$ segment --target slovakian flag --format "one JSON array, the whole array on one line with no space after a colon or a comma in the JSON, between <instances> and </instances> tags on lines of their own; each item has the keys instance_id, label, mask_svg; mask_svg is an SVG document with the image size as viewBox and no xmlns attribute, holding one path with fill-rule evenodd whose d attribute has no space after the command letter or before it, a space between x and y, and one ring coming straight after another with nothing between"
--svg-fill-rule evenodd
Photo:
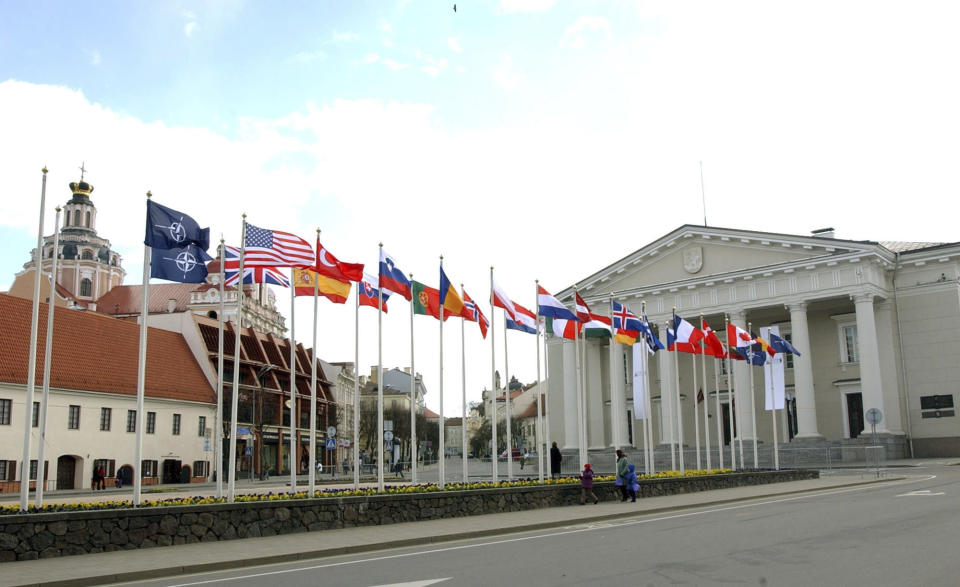
<instances>
[{"instance_id":1,"label":"slovakian flag","mask_svg":"<svg viewBox=\"0 0 960 587\"><path fill-rule=\"evenodd\" d=\"M515 321L516 319L516 313L515 306L506 293L493 279L492 282L491 302L493 307L501 307L509 317Z\"/></svg>"},{"instance_id":2,"label":"slovakian flag","mask_svg":"<svg viewBox=\"0 0 960 587\"><path fill-rule=\"evenodd\" d=\"M442 265L440 267L440 285L439 290L440 300L440 304L445 310L445 318L448 311L451 316L458 316L462 313L464 305L463 301L458 294L455 288L446 275Z\"/></svg>"},{"instance_id":3,"label":"slovakian flag","mask_svg":"<svg viewBox=\"0 0 960 587\"><path fill-rule=\"evenodd\" d=\"M358 304L379 309L379 291L377 287L378 279L364 271L362 280L358 284ZM384 313L388 312L387 301L390 296L389 291L383 290L383 304L382 308Z\"/></svg>"},{"instance_id":4,"label":"slovakian flag","mask_svg":"<svg viewBox=\"0 0 960 587\"><path fill-rule=\"evenodd\" d=\"M188 245L193 244L205 251L209 248L209 228L201 228L193 218L183 213L159 204L148 199L147 206L146 227L144 244L153 248L165 249L184 248Z\"/></svg>"},{"instance_id":5,"label":"slovakian flag","mask_svg":"<svg viewBox=\"0 0 960 587\"><path fill-rule=\"evenodd\" d=\"M340 281L306 268L293 268L293 279L295 296L313 296L316 283L317 294L326 298L334 303L342 304L346 302L351 288L351 283L347 281Z\"/></svg>"},{"instance_id":6,"label":"slovakian flag","mask_svg":"<svg viewBox=\"0 0 960 587\"><path fill-rule=\"evenodd\" d=\"M285 274L276 267L252 267L245 264L244 269L243 284L261 283L289 287L290 283ZM224 286L236 286L239 282L240 249L229 246L224 246Z\"/></svg>"},{"instance_id":7,"label":"slovakian flag","mask_svg":"<svg viewBox=\"0 0 960 587\"><path fill-rule=\"evenodd\" d=\"M364 264L341 262L324 247L320 242L318 237L316 244L316 261L313 269L322 276L326 276L341 282L349 281L358 282L362 280Z\"/></svg>"},{"instance_id":8,"label":"slovakian flag","mask_svg":"<svg viewBox=\"0 0 960 587\"><path fill-rule=\"evenodd\" d=\"M506 328L520 331L532 334L538 334L538 327L537 316L529 310L518 304L514 304L516 320L506 317Z\"/></svg>"},{"instance_id":9,"label":"slovakian flag","mask_svg":"<svg viewBox=\"0 0 960 587\"><path fill-rule=\"evenodd\" d=\"M703 339L703 333L689 322L674 314L672 322L672 327L668 329L667 333L668 341L668 350L691 353L696 354L700 354L700 346L698 342Z\"/></svg>"},{"instance_id":10,"label":"slovakian flag","mask_svg":"<svg viewBox=\"0 0 960 587\"><path fill-rule=\"evenodd\" d=\"M787 340L771 332L769 335L770 337L770 346L774 348L778 352L786 354L792 354L797 356L801 356L801 353Z\"/></svg>"},{"instance_id":11,"label":"slovakian flag","mask_svg":"<svg viewBox=\"0 0 960 587\"><path fill-rule=\"evenodd\" d=\"M288 267L294 266L305 267L312 267L316 261L313 249L307 241L290 233L260 228L248 223L246 227L246 234L244 256L244 264L252 267L265 266L275 267L279 266Z\"/></svg>"},{"instance_id":12,"label":"slovakian flag","mask_svg":"<svg viewBox=\"0 0 960 587\"><path fill-rule=\"evenodd\" d=\"M577 320L576 314L570 310L542 287L538 285L538 314L541 316L565 320Z\"/></svg>"},{"instance_id":13,"label":"slovakian flag","mask_svg":"<svg viewBox=\"0 0 960 587\"><path fill-rule=\"evenodd\" d=\"M704 342L703 350L704 354L718 358L725 358L726 355L723 344L705 320L701 320L701 329L704 335L703 343Z\"/></svg>"},{"instance_id":14,"label":"slovakian flag","mask_svg":"<svg viewBox=\"0 0 960 587\"><path fill-rule=\"evenodd\" d=\"M483 314L479 307L470 297L464 289L463 293L464 307L461 313L461 317L468 321L472 321L477 322L484 339L486 338L489 322Z\"/></svg>"},{"instance_id":15,"label":"slovakian flag","mask_svg":"<svg viewBox=\"0 0 960 587\"><path fill-rule=\"evenodd\" d=\"M750 333L738 327L731 323L727 323L727 345L731 347L738 347L738 348L750 346L754 341Z\"/></svg>"},{"instance_id":16,"label":"slovakian flag","mask_svg":"<svg viewBox=\"0 0 960 587\"><path fill-rule=\"evenodd\" d=\"M411 282L397 266L395 259L384 251L381 246L380 250L379 273L379 287L386 292L388 291L402 296L410 302L412 295L411 286Z\"/></svg>"}]
</instances>

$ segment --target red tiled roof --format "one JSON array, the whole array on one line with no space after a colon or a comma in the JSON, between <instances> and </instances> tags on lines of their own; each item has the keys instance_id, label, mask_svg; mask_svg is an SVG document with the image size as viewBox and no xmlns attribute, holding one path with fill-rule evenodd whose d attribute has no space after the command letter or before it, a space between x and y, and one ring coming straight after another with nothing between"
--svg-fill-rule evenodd
<instances>
[{"instance_id":1,"label":"red tiled roof","mask_svg":"<svg viewBox=\"0 0 960 587\"><path fill-rule=\"evenodd\" d=\"M424 412L425 418L430 419L438 419L440 418L439 414L436 413L432 411L427 408L424 408Z\"/></svg>"},{"instance_id":2,"label":"red tiled roof","mask_svg":"<svg viewBox=\"0 0 960 587\"><path fill-rule=\"evenodd\" d=\"M169 312L168 301L172 299L176 300L176 305L172 312L185 312L190 301L190 294L198 288L198 284L186 283L171 283L169 284L151 284L149 288L148 310L150 314ZM141 310L143 285L131 285L129 286L116 286L97 300L97 311L104 314L113 315L122 315L139 314Z\"/></svg>"},{"instance_id":3,"label":"red tiled roof","mask_svg":"<svg viewBox=\"0 0 960 587\"><path fill-rule=\"evenodd\" d=\"M82 390L136 396L140 325L91 312L56 307L52 351L51 386L56 388ZM215 394L182 336L177 333L150 327L148 335L145 393L148 397L215 403ZM27 381L31 311L32 301L0 294L0 332L3 338L3 350L0 354L0 381L24 385ZM46 330L47 304L41 302L39 316L36 376L36 386L42 385Z\"/></svg>"}]
</instances>

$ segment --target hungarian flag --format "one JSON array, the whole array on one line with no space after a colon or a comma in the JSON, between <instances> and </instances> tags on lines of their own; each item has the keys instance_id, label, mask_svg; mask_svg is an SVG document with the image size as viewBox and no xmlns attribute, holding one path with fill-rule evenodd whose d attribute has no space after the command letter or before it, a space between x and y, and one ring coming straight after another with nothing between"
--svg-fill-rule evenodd
<instances>
[{"instance_id":1,"label":"hungarian flag","mask_svg":"<svg viewBox=\"0 0 960 587\"><path fill-rule=\"evenodd\" d=\"M320 242L318 237L316 244L316 262L314 268L320 275L326 276L339 281L351 281L358 282L362 280L364 264L349 263L341 262L326 249Z\"/></svg>"},{"instance_id":2,"label":"hungarian flag","mask_svg":"<svg viewBox=\"0 0 960 587\"><path fill-rule=\"evenodd\" d=\"M555 336L571 340L575 339L580 329L581 323L577 320L570 320L558 319L550 317L546 317L546 329Z\"/></svg>"},{"instance_id":3,"label":"hungarian flag","mask_svg":"<svg viewBox=\"0 0 960 587\"><path fill-rule=\"evenodd\" d=\"M325 297L334 303L342 304L346 302L352 285L348 282L339 281L305 268L294 268L293 275L296 296L313 296L316 282L318 295Z\"/></svg>"},{"instance_id":4,"label":"hungarian flag","mask_svg":"<svg viewBox=\"0 0 960 587\"><path fill-rule=\"evenodd\" d=\"M412 281L411 284L413 309L415 314L426 315L439 319L440 315L440 299L439 290L425 285L417 281ZM444 309L444 320L451 316L456 315L448 310Z\"/></svg>"}]
</instances>

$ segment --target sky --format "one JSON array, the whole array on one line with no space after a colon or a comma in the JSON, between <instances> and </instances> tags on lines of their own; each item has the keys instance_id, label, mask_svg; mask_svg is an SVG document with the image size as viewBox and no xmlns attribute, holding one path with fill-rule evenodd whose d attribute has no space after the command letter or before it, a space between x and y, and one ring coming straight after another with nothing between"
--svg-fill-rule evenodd
<instances>
[{"instance_id":1,"label":"sky","mask_svg":"<svg viewBox=\"0 0 960 587\"><path fill-rule=\"evenodd\" d=\"M364 263L375 273L378 242L415 278L436 287L440 254L449 277L477 300L488 300L491 265L497 282L519 304L534 306L535 279L555 293L686 223L804 235L830 225L841 239L958 242L955 217L960 187L956 165L960 157L960 38L954 30L960 11L956 2L784 2L495 0L446 2L416 0L248 2L237 0L152 3L0 0L0 170L5 192L0 201L0 292L7 289L36 244L42 167L49 167L44 234L52 233L55 206L66 202L84 164L98 211L98 231L122 255L128 284L140 284L144 195L149 189L157 202L190 214L229 244L239 243L242 212L256 226L292 232L312 241L319 227L324 245L343 261ZM318 354L329 362L354 360L354 308L320 302ZM439 412L439 334L436 320L419 316L415 320L416 370L424 374L428 407ZM444 329L444 413L459 416L462 394L460 323L451 319ZM384 320L383 363L389 368L410 364L409 305L397 299ZM491 381L490 345L469 322L465 334L467 402L476 401ZM537 379L533 336L510 333L509 372L527 383ZM360 372L377 363L377 312L364 307L360 316ZM295 338L312 347L312 300L296 301ZM497 328L496 369L504 374L503 329ZM278 307L289 317L290 296L277 289Z\"/></svg>"}]
</instances>

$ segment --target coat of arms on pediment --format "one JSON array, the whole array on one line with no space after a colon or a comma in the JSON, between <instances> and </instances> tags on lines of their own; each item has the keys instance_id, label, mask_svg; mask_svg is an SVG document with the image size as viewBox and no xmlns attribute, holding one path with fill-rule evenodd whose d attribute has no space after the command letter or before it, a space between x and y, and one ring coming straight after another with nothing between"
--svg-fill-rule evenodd
<instances>
[{"instance_id":1,"label":"coat of arms on pediment","mask_svg":"<svg viewBox=\"0 0 960 587\"><path fill-rule=\"evenodd\" d=\"M692 274L699 272L703 266L703 248L700 246L692 246L685 249L682 256L684 270Z\"/></svg>"}]
</instances>

